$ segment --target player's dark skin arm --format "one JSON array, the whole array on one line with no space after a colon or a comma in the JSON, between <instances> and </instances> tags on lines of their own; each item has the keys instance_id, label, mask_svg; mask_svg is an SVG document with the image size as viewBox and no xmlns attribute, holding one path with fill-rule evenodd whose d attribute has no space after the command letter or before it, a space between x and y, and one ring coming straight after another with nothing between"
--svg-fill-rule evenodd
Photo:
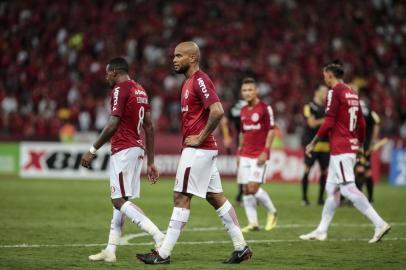
<instances>
[{"instance_id":1,"label":"player's dark skin arm","mask_svg":"<svg viewBox=\"0 0 406 270\"><path fill-rule=\"evenodd\" d=\"M107 124L104 128L103 130L94 144L94 148L98 149L111 139L111 138L117 130L120 122L120 117L115 116L111 116ZM93 159L96 156L89 151L83 155L81 160L81 164L83 167L90 168L90 164Z\"/></svg>"},{"instance_id":2,"label":"player's dark skin arm","mask_svg":"<svg viewBox=\"0 0 406 270\"><path fill-rule=\"evenodd\" d=\"M194 147L198 146L205 141L208 136L215 130L218 125L224 114L224 111L220 102L216 102L211 105L210 105L209 109L210 111L208 120L206 125L199 135L192 135L188 136L185 140L185 144L189 146Z\"/></svg>"},{"instance_id":3,"label":"player's dark skin arm","mask_svg":"<svg viewBox=\"0 0 406 270\"><path fill-rule=\"evenodd\" d=\"M151 118L151 114L150 112L146 112L144 117L143 124L143 128L145 132L146 153L148 158L147 165L148 163L147 171L148 179L152 184L156 183L157 180L159 176L158 170L156 168L154 164L154 128L152 124Z\"/></svg>"}]
</instances>

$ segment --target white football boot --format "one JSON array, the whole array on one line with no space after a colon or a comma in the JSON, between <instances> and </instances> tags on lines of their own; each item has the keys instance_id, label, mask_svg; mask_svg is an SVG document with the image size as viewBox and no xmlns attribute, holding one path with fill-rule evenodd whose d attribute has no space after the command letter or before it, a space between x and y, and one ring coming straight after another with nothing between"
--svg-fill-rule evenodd
<instances>
[{"instance_id":1,"label":"white football boot","mask_svg":"<svg viewBox=\"0 0 406 270\"><path fill-rule=\"evenodd\" d=\"M384 235L388 233L391 229L390 225L386 223L384 223L381 227L375 228L375 232L373 238L369 240L368 244L369 243L374 243L378 242L382 239Z\"/></svg>"},{"instance_id":2,"label":"white football boot","mask_svg":"<svg viewBox=\"0 0 406 270\"><path fill-rule=\"evenodd\" d=\"M93 255L91 255L88 257L90 261L98 261L113 262L111 263L116 262L116 258L115 253L109 253L105 250L101 250L101 252Z\"/></svg>"},{"instance_id":3,"label":"white football boot","mask_svg":"<svg viewBox=\"0 0 406 270\"><path fill-rule=\"evenodd\" d=\"M325 241L327 238L327 233L322 233L316 230L313 231L307 234L300 235L299 238L303 240L312 240Z\"/></svg>"}]
</instances>

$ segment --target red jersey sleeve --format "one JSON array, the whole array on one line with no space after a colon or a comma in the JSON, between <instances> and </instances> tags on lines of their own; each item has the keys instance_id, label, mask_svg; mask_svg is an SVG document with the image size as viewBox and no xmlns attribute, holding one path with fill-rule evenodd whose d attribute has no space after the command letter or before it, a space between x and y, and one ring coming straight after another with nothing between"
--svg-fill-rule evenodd
<instances>
[{"instance_id":1,"label":"red jersey sleeve","mask_svg":"<svg viewBox=\"0 0 406 270\"><path fill-rule=\"evenodd\" d=\"M269 105L267 106L266 107L266 111L264 115L264 122L265 128L266 130L273 129L274 129L275 126L274 117L273 111L271 106Z\"/></svg>"},{"instance_id":2,"label":"red jersey sleeve","mask_svg":"<svg viewBox=\"0 0 406 270\"><path fill-rule=\"evenodd\" d=\"M321 138L327 136L330 130L334 127L335 123L336 116L339 106L339 96L337 95L337 91L331 90L328 91L328 92L326 104L326 108L325 119L323 123L319 129L317 133L317 137Z\"/></svg>"},{"instance_id":3,"label":"red jersey sleeve","mask_svg":"<svg viewBox=\"0 0 406 270\"><path fill-rule=\"evenodd\" d=\"M151 107L150 102L148 95L146 91L142 86L138 84L137 86L141 88L143 92L144 90L145 94L145 95L147 99L147 103L145 105L144 103L145 110L146 112L150 112L151 111Z\"/></svg>"},{"instance_id":4,"label":"red jersey sleeve","mask_svg":"<svg viewBox=\"0 0 406 270\"><path fill-rule=\"evenodd\" d=\"M112 104L111 113L112 116L117 116L121 117L123 115L125 108L126 103L129 95L129 91L126 89L122 88L122 86L118 87L114 87L113 92L111 104Z\"/></svg>"},{"instance_id":5,"label":"red jersey sleeve","mask_svg":"<svg viewBox=\"0 0 406 270\"><path fill-rule=\"evenodd\" d=\"M206 109L211 105L216 102L220 101L217 95L215 90L214 85L210 79L205 77L206 76L198 76L194 82L194 86L193 86L196 92L200 99L203 103L204 108Z\"/></svg>"}]
</instances>

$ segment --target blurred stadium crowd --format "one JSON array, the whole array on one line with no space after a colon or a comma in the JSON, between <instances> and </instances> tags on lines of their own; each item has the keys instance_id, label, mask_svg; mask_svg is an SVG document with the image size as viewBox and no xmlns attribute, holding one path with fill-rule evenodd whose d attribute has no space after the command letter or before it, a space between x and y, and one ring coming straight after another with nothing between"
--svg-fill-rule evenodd
<instances>
[{"instance_id":1,"label":"blurred stadium crowd","mask_svg":"<svg viewBox=\"0 0 406 270\"><path fill-rule=\"evenodd\" d=\"M287 133L300 133L303 124L302 107L310 99L317 84L322 82L321 67L328 61L339 58L346 63L347 81L355 81L363 90L363 96L382 118L382 131L385 135L406 137L406 8L403 1L387 0L344 1L306 0L245 1L241 0L215 1L144 1L41 0L37 1L0 1L0 139L57 139L60 127L69 121L79 131L100 130L109 118L109 88L105 82L105 63L111 58L122 54L130 61L132 69L130 74L146 88L150 95L153 111L153 117L159 132L177 132L179 128L179 87L183 78L172 73L172 51L177 42L192 39L202 47L202 67L213 79L225 107L230 106L238 97L240 80L248 74L258 79L261 96L273 105L279 126Z\"/></svg>"}]
</instances>

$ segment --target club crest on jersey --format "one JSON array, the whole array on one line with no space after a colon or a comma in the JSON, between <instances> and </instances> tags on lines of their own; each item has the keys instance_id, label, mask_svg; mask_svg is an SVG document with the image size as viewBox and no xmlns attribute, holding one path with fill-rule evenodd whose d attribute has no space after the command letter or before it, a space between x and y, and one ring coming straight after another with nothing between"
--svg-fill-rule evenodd
<instances>
[{"instance_id":1,"label":"club crest on jersey","mask_svg":"<svg viewBox=\"0 0 406 270\"><path fill-rule=\"evenodd\" d=\"M203 92L204 95L206 99L209 97L209 92L208 94L207 88L202 78L198 78L197 80L202 92Z\"/></svg>"},{"instance_id":2,"label":"club crest on jersey","mask_svg":"<svg viewBox=\"0 0 406 270\"><path fill-rule=\"evenodd\" d=\"M257 122L259 119L259 114L258 113L254 113L251 115L251 119L253 122Z\"/></svg>"},{"instance_id":3,"label":"club crest on jersey","mask_svg":"<svg viewBox=\"0 0 406 270\"><path fill-rule=\"evenodd\" d=\"M189 95L189 91L187 88L184 95L185 100L186 98L187 100Z\"/></svg>"}]
</instances>

